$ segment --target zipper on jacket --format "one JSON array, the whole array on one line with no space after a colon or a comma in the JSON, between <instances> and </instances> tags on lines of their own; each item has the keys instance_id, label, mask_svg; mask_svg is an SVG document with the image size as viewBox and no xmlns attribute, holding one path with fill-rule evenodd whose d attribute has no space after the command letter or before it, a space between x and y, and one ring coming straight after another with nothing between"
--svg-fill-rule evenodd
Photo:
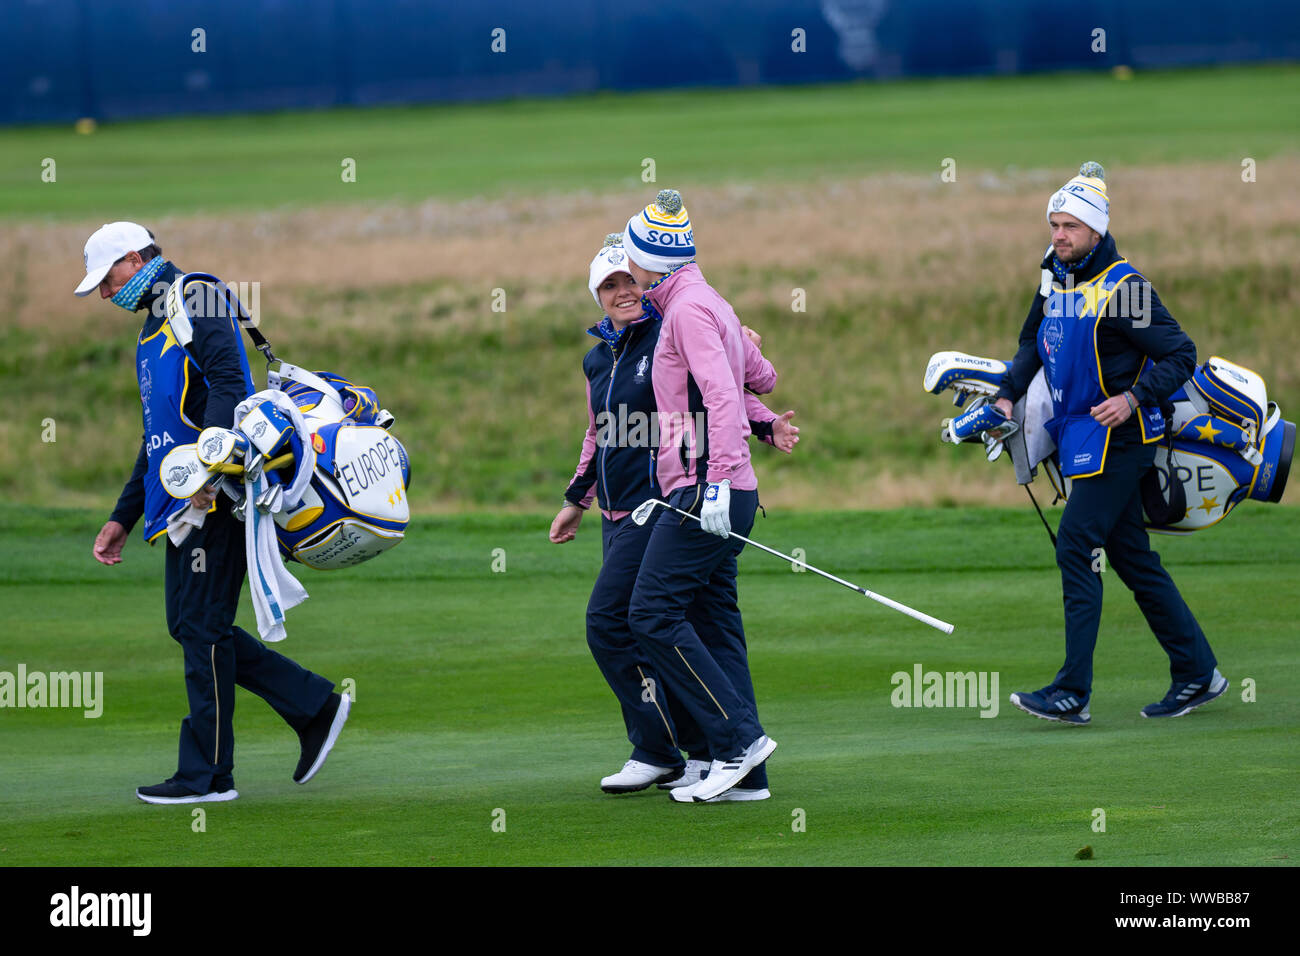
<instances>
[{"instance_id":1,"label":"zipper on jacket","mask_svg":"<svg viewBox=\"0 0 1300 956\"><path fill-rule=\"evenodd\" d=\"M613 364L611 368L611 377L605 400L605 408L607 427L610 423L610 398L613 392L615 376L620 354L615 351L612 343L610 347L613 358ZM609 493L605 467L608 448L608 441L600 451L600 472L601 480L604 486L604 496L606 508L612 510L613 506Z\"/></svg>"}]
</instances>

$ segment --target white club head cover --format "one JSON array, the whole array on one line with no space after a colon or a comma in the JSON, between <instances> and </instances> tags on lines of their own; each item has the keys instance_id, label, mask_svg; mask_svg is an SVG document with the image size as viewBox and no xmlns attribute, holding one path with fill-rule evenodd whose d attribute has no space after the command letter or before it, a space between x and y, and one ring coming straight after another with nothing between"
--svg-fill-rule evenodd
<instances>
[{"instance_id":1,"label":"white club head cover","mask_svg":"<svg viewBox=\"0 0 1300 956\"><path fill-rule=\"evenodd\" d=\"M206 465L202 463L198 457L196 443L177 446L164 457L159 467L159 477L165 492L175 499L188 499L198 493L211 479L211 475Z\"/></svg>"},{"instance_id":2,"label":"white club head cover","mask_svg":"<svg viewBox=\"0 0 1300 956\"><path fill-rule=\"evenodd\" d=\"M234 430L217 427L207 427L198 436L197 448L199 461L207 466L227 463L237 458L242 458L249 448L248 440L242 435Z\"/></svg>"}]
</instances>

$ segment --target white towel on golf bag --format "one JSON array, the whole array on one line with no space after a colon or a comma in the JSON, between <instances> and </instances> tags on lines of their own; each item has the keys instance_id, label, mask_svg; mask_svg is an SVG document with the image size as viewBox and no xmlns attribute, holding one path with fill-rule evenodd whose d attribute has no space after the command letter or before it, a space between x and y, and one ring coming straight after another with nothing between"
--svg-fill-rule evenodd
<instances>
[{"instance_id":1,"label":"white towel on golf bag","mask_svg":"<svg viewBox=\"0 0 1300 956\"><path fill-rule=\"evenodd\" d=\"M285 638L285 613L309 597L307 591L286 568L278 548L275 523L271 512L263 513L256 508L255 502L271 486L259 468L254 476L245 475L245 542L250 588L260 638L266 642L278 642ZM301 412L284 393L277 390L265 390L252 395L235 408L235 422L240 421L254 406L263 401L270 401L292 421L302 442L302 459L298 465L293 483L284 488L279 510L297 506L310 482L315 465L316 454L310 442L308 430Z\"/></svg>"},{"instance_id":2,"label":"white towel on golf bag","mask_svg":"<svg viewBox=\"0 0 1300 956\"><path fill-rule=\"evenodd\" d=\"M185 507L168 517L166 527L168 538L174 546L179 547L185 540L193 529L202 527L207 513L207 509L201 509L187 503Z\"/></svg>"}]
</instances>

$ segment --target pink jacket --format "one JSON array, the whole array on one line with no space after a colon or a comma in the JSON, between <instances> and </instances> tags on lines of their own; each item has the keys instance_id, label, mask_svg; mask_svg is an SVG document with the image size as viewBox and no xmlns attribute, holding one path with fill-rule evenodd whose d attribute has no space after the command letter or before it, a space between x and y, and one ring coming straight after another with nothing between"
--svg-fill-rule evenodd
<instances>
[{"instance_id":1,"label":"pink jacket","mask_svg":"<svg viewBox=\"0 0 1300 956\"><path fill-rule=\"evenodd\" d=\"M766 394L774 389L778 377L774 367L742 331L741 337L745 351L745 380L747 388L755 392ZM590 383L584 380L588 413L588 426L585 434L578 465L571 483L585 472L596 450L598 433L595 412L592 405ZM761 422L770 422L779 417L750 391L744 391L745 429L749 435L748 421ZM602 509L602 513L612 521L620 520L631 512L623 511L611 511ZM581 503L581 507L586 508L590 506L595 496L594 484Z\"/></svg>"},{"instance_id":2,"label":"pink jacket","mask_svg":"<svg viewBox=\"0 0 1300 956\"><path fill-rule=\"evenodd\" d=\"M736 490L757 490L757 480L750 461L747 439L750 434L745 383L759 391L770 391L777 374L750 344L732 307L707 282L694 262L679 269L647 294L663 318L654 360L653 384L660 423L660 447L657 458L657 481L664 495L705 479L710 483L728 479ZM703 411L707 434L696 435L696 414ZM697 388L700 400L692 407L690 384ZM767 365L765 370L753 366L752 354ZM708 461L701 461L706 446Z\"/></svg>"}]
</instances>

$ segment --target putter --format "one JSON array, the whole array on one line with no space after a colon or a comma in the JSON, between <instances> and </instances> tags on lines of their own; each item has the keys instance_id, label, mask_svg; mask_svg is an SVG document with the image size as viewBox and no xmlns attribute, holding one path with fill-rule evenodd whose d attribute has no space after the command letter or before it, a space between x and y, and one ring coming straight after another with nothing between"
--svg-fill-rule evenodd
<instances>
[{"instance_id":1,"label":"putter","mask_svg":"<svg viewBox=\"0 0 1300 956\"><path fill-rule=\"evenodd\" d=\"M731 531L728 535L766 552L802 567L935 628L947 634L952 634L955 625L945 622L833 575L736 533ZM636 525L643 526L649 519L655 508L660 506L684 516L700 521L699 517L686 511L676 508L659 499L649 499L635 509L630 516Z\"/></svg>"}]
</instances>

